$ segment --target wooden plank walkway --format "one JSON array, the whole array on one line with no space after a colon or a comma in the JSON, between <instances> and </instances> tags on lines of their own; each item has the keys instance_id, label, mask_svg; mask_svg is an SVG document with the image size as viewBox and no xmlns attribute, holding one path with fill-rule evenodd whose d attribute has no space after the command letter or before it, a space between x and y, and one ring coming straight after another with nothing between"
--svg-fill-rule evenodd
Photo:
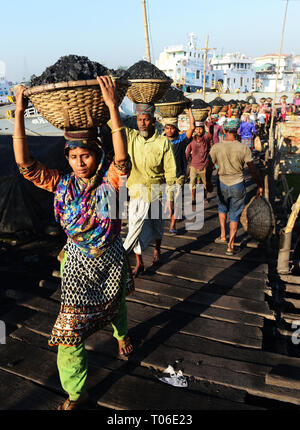
<instances>
[{"instance_id":1,"label":"wooden plank walkway","mask_svg":"<svg viewBox=\"0 0 300 430\"><path fill-rule=\"evenodd\" d=\"M272 332L276 316L274 310L269 307L268 265L266 249L256 244L240 229L236 241L241 247L240 252L232 257L225 255L225 246L213 243L219 232L215 193L205 211L204 228L199 231L184 231L184 221L178 223L179 234L171 237L166 224L162 247L162 258L159 267L151 267L153 247L149 247L144 254L147 271L136 279L136 291L127 298L129 330L136 349L127 360L119 360L116 345L110 325L86 340L89 363L88 388L92 402L89 409L144 410L229 410L300 409L300 357L280 354L268 346L275 342ZM60 281L57 276L58 264L56 257L63 243L56 237L13 247L3 243L0 253L1 258L0 319L5 322L7 333L6 345L0 345L0 409L55 409L65 396L60 386L56 364L56 348L47 347L47 339L59 309ZM188 388L177 388L159 381L159 377L169 364L182 371L188 382ZM30 256L37 256L38 262L30 261ZM122 231L126 235L126 222ZM134 265L134 255L129 259Z\"/></svg>"}]
</instances>

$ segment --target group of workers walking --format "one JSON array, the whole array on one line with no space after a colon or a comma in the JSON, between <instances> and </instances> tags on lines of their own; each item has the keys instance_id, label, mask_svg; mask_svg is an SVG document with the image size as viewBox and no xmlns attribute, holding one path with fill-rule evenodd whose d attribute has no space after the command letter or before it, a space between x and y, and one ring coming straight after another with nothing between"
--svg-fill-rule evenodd
<instances>
[{"instance_id":1,"label":"group of workers walking","mask_svg":"<svg viewBox=\"0 0 300 430\"><path fill-rule=\"evenodd\" d=\"M196 204L196 183L198 175L203 183L205 200L213 190L212 173L216 167L218 172L216 185L220 228L220 236L215 242L227 244L226 253L231 256L235 251L234 241L240 216L245 204L246 191L244 182L243 169L246 164L258 188L258 194L263 195L262 185L254 166L250 146L237 140L237 131L248 132L250 127L241 126L238 118L226 118L222 125L217 124L217 118L211 114L206 123L195 122L191 108L189 112L189 129L181 134L176 121L164 119L164 133L160 134L155 126L154 105L137 104L137 130L123 127L118 108L115 83L108 77L97 77L106 104L109 110L114 159L109 161L102 142L92 131L73 133L66 132L65 155L73 172L64 175L55 169L50 169L31 157L27 145L24 124L24 114L27 104L23 95L25 88L21 86L16 96L15 126L13 140L15 159L21 173L37 186L54 193L55 218L61 225L67 237L61 260L62 291L60 312L54 324L49 340L49 346L58 346L57 364L62 387L68 394L68 399L58 408L68 410L77 408L87 400L86 382L88 370L87 358L84 343L87 338L108 323L112 324L120 356L129 355L133 349L127 327L126 295L134 291L134 278L144 271L143 251L154 241L153 265L159 263L164 221L161 194L152 191L165 184L169 189L170 221L170 232L176 235L176 212L178 197L183 190L188 164L190 168L190 183L193 203ZM121 177L127 177L127 187L129 191L128 224L128 234L123 244L120 236L121 220L109 218L107 190L111 188L118 195ZM132 272L127 257L130 251L135 252L136 264ZM226 236L226 220L228 212L230 225L228 240ZM158 209L156 216L152 216L154 204Z\"/></svg>"}]
</instances>

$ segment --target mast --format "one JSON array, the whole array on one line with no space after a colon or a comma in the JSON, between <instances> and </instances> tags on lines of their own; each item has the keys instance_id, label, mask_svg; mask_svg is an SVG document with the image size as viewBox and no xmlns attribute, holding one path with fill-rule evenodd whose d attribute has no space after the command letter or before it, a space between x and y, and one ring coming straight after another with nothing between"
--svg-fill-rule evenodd
<instances>
[{"instance_id":1,"label":"mast","mask_svg":"<svg viewBox=\"0 0 300 430\"><path fill-rule=\"evenodd\" d=\"M203 84L203 99L205 102L206 92L206 70L207 56L208 44L208 40L209 36L207 34L206 43L204 58L204 67Z\"/></svg>"},{"instance_id":2,"label":"mast","mask_svg":"<svg viewBox=\"0 0 300 430\"><path fill-rule=\"evenodd\" d=\"M275 87L273 99L272 104L272 110L270 126L269 133L269 146L271 154L272 159L274 155L274 142L273 127L274 121L275 107L277 92L277 88L278 78L280 67L280 63L282 56L282 48L284 36L287 13L288 5L289 0L286 0L286 4L283 22L280 46L280 51L278 59L277 69L276 74Z\"/></svg>"},{"instance_id":3,"label":"mast","mask_svg":"<svg viewBox=\"0 0 300 430\"><path fill-rule=\"evenodd\" d=\"M146 0L142 0L143 9L144 21L145 39L146 47L146 51L147 61L151 63L150 48L149 40L148 27L147 17L146 6Z\"/></svg>"}]
</instances>

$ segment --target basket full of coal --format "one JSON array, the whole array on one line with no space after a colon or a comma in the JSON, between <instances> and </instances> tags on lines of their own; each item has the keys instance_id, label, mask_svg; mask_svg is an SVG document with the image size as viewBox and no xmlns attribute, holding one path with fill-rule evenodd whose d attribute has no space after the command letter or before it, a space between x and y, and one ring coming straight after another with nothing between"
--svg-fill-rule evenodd
<instances>
[{"instance_id":1,"label":"basket full of coal","mask_svg":"<svg viewBox=\"0 0 300 430\"><path fill-rule=\"evenodd\" d=\"M192 100L191 107L193 114L194 117L196 121L204 121L207 119L208 115L208 114L211 109L210 105L203 100L199 98L196 98Z\"/></svg>"},{"instance_id":2,"label":"basket full of coal","mask_svg":"<svg viewBox=\"0 0 300 430\"><path fill-rule=\"evenodd\" d=\"M190 104L190 100L184 96L183 92L175 87L171 86L157 103L155 103L156 111L159 115L165 118L172 118L176 117L181 114L186 107Z\"/></svg>"},{"instance_id":3,"label":"basket full of coal","mask_svg":"<svg viewBox=\"0 0 300 430\"><path fill-rule=\"evenodd\" d=\"M135 103L156 103L165 93L171 85L172 81L165 73L152 64L147 61L142 60L131 66L127 71L129 75L128 79L132 85L128 89L126 96Z\"/></svg>"},{"instance_id":4,"label":"basket full of coal","mask_svg":"<svg viewBox=\"0 0 300 430\"><path fill-rule=\"evenodd\" d=\"M212 109L212 114L218 114L222 109L226 103L222 98L218 97L217 97L209 103Z\"/></svg>"},{"instance_id":5,"label":"basket full of coal","mask_svg":"<svg viewBox=\"0 0 300 430\"><path fill-rule=\"evenodd\" d=\"M99 84L95 77L99 76L110 75L116 83L117 90L118 104L120 105L125 95L130 84L127 79L127 72L112 71L98 63L90 61L87 57L72 55L62 57L53 65L47 68L39 77L31 76L31 87L25 90L24 95L29 98L34 106L46 120L59 129L70 130L79 130L93 128L106 123L109 119L109 111L104 102Z\"/></svg>"}]
</instances>

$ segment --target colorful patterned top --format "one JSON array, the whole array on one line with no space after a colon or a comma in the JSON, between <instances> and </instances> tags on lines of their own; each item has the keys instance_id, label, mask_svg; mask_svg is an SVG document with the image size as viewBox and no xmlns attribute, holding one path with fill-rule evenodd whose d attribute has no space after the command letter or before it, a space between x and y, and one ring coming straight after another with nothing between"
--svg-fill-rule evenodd
<instances>
[{"instance_id":1,"label":"colorful patterned top","mask_svg":"<svg viewBox=\"0 0 300 430\"><path fill-rule=\"evenodd\" d=\"M94 176L86 183L73 173L62 175L55 169L49 169L37 160L32 165L26 168L19 168L24 177L32 182L37 186L51 192L55 192L54 206L55 216L56 220L60 223L68 237L75 243L86 256L91 257L98 257L103 251L108 246L114 241L119 234L121 225L119 219L113 219L109 216L111 207L116 201L116 194L119 190L119 176L129 176L131 166L130 162L125 163L124 167L118 166L113 161L110 165L105 159L104 151L103 150L98 167Z\"/></svg>"}]
</instances>

